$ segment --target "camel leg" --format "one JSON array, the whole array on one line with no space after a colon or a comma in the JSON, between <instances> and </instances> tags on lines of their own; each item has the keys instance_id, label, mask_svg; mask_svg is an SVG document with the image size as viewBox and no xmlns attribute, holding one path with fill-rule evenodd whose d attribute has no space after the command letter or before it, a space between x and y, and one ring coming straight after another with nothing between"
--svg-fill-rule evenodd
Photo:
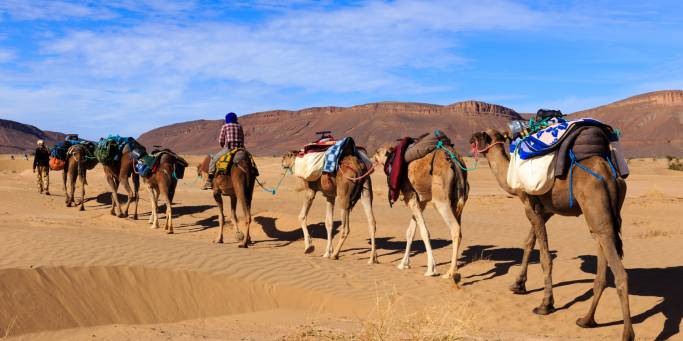
<instances>
[{"instance_id":1,"label":"camel leg","mask_svg":"<svg viewBox=\"0 0 683 341\"><path fill-rule=\"evenodd\" d=\"M107 176L107 181L110 186L112 199L112 207L110 213L119 217L122 217L121 205L118 199L118 188L119 182L112 176ZM116 209L118 209L118 214L116 214Z\"/></svg>"},{"instance_id":2,"label":"camel leg","mask_svg":"<svg viewBox=\"0 0 683 341\"><path fill-rule=\"evenodd\" d=\"M614 242L614 237L609 235L600 235L598 239L603 250L608 263L611 270L614 275L617 292L621 302L624 325L622 336L622 340L626 341L635 340L635 335L632 326L629 303L628 290L628 277L620 257L617 252Z\"/></svg>"},{"instance_id":3,"label":"camel leg","mask_svg":"<svg viewBox=\"0 0 683 341\"><path fill-rule=\"evenodd\" d=\"M224 212L223 200L222 195L220 191L214 191L213 194L214 199L216 202L219 214L218 218L219 222L219 230L218 235L213 242L216 243L223 243L223 236L225 219Z\"/></svg>"},{"instance_id":4,"label":"camel leg","mask_svg":"<svg viewBox=\"0 0 683 341\"><path fill-rule=\"evenodd\" d=\"M435 270L436 265L431 245L430 239L430 235L425 223L422 213L427 204L418 201L417 197L415 197L408 200L408 205L412 212L414 221L419 228L420 234L426 249L427 255L427 269L424 275L427 276L439 276L440 274Z\"/></svg>"},{"instance_id":5,"label":"camel leg","mask_svg":"<svg viewBox=\"0 0 683 341\"><path fill-rule=\"evenodd\" d=\"M73 205L73 195L75 191L75 179L73 179L74 174L71 172L67 172L67 178L66 182L68 185L68 189L65 191L66 195L66 206L68 207L72 207Z\"/></svg>"},{"instance_id":6,"label":"camel leg","mask_svg":"<svg viewBox=\"0 0 683 341\"><path fill-rule=\"evenodd\" d=\"M249 232L251 220L250 209L246 197L244 190L246 186L241 186L243 187L239 189L235 187L236 197L236 206L240 207L242 215L242 226L240 229L239 225L240 225L237 221L237 216L235 215L236 236L241 242L237 247L243 248L247 248L249 244L250 240ZM232 210L234 215L237 207ZM242 234L241 230L245 231Z\"/></svg>"},{"instance_id":7,"label":"camel leg","mask_svg":"<svg viewBox=\"0 0 683 341\"><path fill-rule=\"evenodd\" d=\"M133 191L128 180L127 174L124 174L119 176L120 182L126 192L128 196L125 209L123 212L123 217L128 217L129 213L129 209L132 202L133 201L135 200L135 196Z\"/></svg>"},{"instance_id":8,"label":"camel leg","mask_svg":"<svg viewBox=\"0 0 683 341\"><path fill-rule=\"evenodd\" d=\"M174 234L172 216L172 201L169 194L168 190L170 189L166 188L166 190L162 192L166 205L165 229L167 232L167 234Z\"/></svg>"},{"instance_id":9,"label":"camel leg","mask_svg":"<svg viewBox=\"0 0 683 341\"><path fill-rule=\"evenodd\" d=\"M350 232L349 219L350 214L350 210L345 202L342 207L341 212L342 227L340 239L336 247L331 256L331 259L338 259L343 244L347 239Z\"/></svg>"},{"instance_id":10,"label":"camel leg","mask_svg":"<svg viewBox=\"0 0 683 341\"><path fill-rule=\"evenodd\" d=\"M309 189L307 189L304 194L304 202L299 216L299 220L304 236L305 249L305 253L310 253L314 251L315 247L312 245L310 235L307 226L306 219L316 194L316 191Z\"/></svg>"},{"instance_id":11,"label":"camel leg","mask_svg":"<svg viewBox=\"0 0 683 341\"><path fill-rule=\"evenodd\" d=\"M67 190L67 183L68 167L65 166L65 167L62 173L63 185L63 190L65 194L66 197L65 202L68 206L69 200L69 198ZM68 164L68 159L67 161L67 166Z\"/></svg>"},{"instance_id":12,"label":"camel leg","mask_svg":"<svg viewBox=\"0 0 683 341\"><path fill-rule=\"evenodd\" d=\"M85 194L86 176L86 172L85 167L80 161L79 163L78 170L79 176L81 180L81 198L79 206L79 211L84 211Z\"/></svg>"},{"instance_id":13,"label":"camel leg","mask_svg":"<svg viewBox=\"0 0 683 341\"><path fill-rule=\"evenodd\" d=\"M150 201L152 205L152 209L150 217L150 222L152 230L153 229L157 229L159 228L158 223L158 213L157 215L158 207L157 205L158 201L158 190L155 189L150 186L149 185L148 189L150 196Z\"/></svg>"},{"instance_id":14,"label":"camel leg","mask_svg":"<svg viewBox=\"0 0 683 341\"><path fill-rule=\"evenodd\" d=\"M532 226L526 239L525 245L520 271L515 281L509 288L513 293L518 294L525 294L527 293L525 285L527 278L527 272L529 260L531 254L535 245L536 241L536 236L534 227Z\"/></svg>"},{"instance_id":15,"label":"camel leg","mask_svg":"<svg viewBox=\"0 0 683 341\"><path fill-rule=\"evenodd\" d=\"M602 249L598 242L597 249L597 270L594 282L593 295L593 299L587 315L576 320L577 325L583 328L593 328L597 326L594 318L596 309L606 284L607 260Z\"/></svg>"},{"instance_id":16,"label":"camel leg","mask_svg":"<svg viewBox=\"0 0 683 341\"><path fill-rule=\"evenodd\" d=\"M530 203L527 203L525 209L527 217L534 228L537 241L539 245L541 264L545 276L544 283L544 297L541 305L533 309L533 312L540 315L546 315L555 311L552 283L552 259L550 255L548 243L546 227L542 216L536 213Z\"/></svg>"},{"instance_id":17,"label":"camel leg","mask_svg":"<svg viewBox=\"0 0 683 341\"><path fill-rule=\"evenodd\" d=\"M326 197L326 205L325 226L327 234L327 238L325 250L322 256L324 258L330 258L333 252L332 242L333 236L333 216L335 201L335 197Z\"/></svg>"},{"instance_id":18,"label":"camel leg","mask_svg":"<svg viewBox=\"0 0 683 341\"><path fill-rule=\"evenodd\" d=\"M369 259L368 264L375 264L379 263L377 259L375 238L376 230L376 223L372 206L372 188L368 180L364 185L360 200L364 210L364 212L368 221L368 226L371 245L371 254Z\"/></svg>"},{"instance_id":19,"label":"camel leg","mask_svg":"<svg viewBox=\"0 0 683 341\"><path fill-rule=\"evenodd\" d=\"M448 279L452 279L457 287L457 283L459 282L459 277L457 273L457 259L459 252L459 248L462 237L460 222L456 219L453 208L445 201L434 201L436 208L450 229L453 246L451 262L448 272L442 278Z\"/></svg>"},{"instance_id":20,"label":"camel leg","mask_svg":"<svg viewBox=\"0 0 683 341\"><path fill-rule=\"evenodd\" d=\"M133 177L132 182L133 180L133 195L135 202L133 220L137 220L138 218L138 207L140 198L139 195L140 180L138 174L135 173L131 176Z\"/></svg>"},{"instance_id":21,"label":"camel leg","mask_svg":"<svg viewBox=\"0 0 683 341\"><path fill-rule=\"evenodd\" d=\"M411 220L408 228L406 232L406 247L403 259L401 261L397 267L402 270L410 268L410 257L411 247L414 237L416 229L416 223L415 219L411 217Z\"/></svg>"}]
</instances>

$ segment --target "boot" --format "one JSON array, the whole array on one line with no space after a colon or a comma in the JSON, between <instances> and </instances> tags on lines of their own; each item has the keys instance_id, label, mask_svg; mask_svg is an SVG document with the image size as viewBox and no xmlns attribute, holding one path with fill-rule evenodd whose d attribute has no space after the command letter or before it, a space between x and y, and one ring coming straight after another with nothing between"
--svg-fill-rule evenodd
<instances>
[{"instance_id":1,"label":"boot","mask_svg":"<svg viewBox=\"0 0 683 341\"><path fill-rule=\"evenodd\" d=\"M213 175L211 174L209 174L206 182L202 188L204 190L209 190L213 189L212 183L213 181Z\"/></svg>"}]
</instances>

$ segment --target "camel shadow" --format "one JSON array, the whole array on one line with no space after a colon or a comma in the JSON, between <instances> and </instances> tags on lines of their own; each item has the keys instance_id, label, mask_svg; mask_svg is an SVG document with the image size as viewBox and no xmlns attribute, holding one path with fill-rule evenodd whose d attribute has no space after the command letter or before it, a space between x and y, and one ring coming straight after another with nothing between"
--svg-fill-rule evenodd
<instances>
[{"instance_id":1,"label":"camel shadow","mask_svg":"<svg viewBox=\"0 0 683 341\"><path fill-rule=\"evenodd\" d=\"M406 244L406 240L396 240L392 237L375 237L377 251L378 250L390 250L391 252L376 256L379 258L389 256L396 254L403 254L405 250ZM414 240L411 246L411 252L410 257L412 257L426 252L426 248L424 242L419 238ZM442 239L431 239L430 242L433 250L444 248L452 244L452 240ZM391 262L401 261L402 257L392 261ZM368 247L366 252L371 251ZM368 244L371 242L368 238Z\"/></svg>"},{"instance_id":2,"label":"camel shadow","mask_svg":"<svg viewBox=\"0 0 683 341\"><path fill-rule=\"evenodd\" d=\"M267 237L271 238L271 239L259 241L254 241L254 243L266 242L285 241L285 243L276 245L276 247L281 247L289 245L296 241L303 239L303 233L299 228L291 231L283 231L278 229L276 222L277 218L269 217L259 216L254 218L254 222L260 225ZM327 239L327 233L324 224L325 223L309 224L308 228L311 238ZM338 233L338 229L341 224L341 221L334 221L332 232L333 237Z\"/></svg>"},{"instance_id":3,"label":"camel shadow","mask_svg":"<svg viewBox=\"0 0 683 341\"><path fill-rule=\"evenodd\" d=\"M632 323L638 324L660 313L664 315L666 319L660 332L654 340L667 340L680 333L680 325L683 318L683 276L683 266L662 268L643 268L627 269L629 281L629 295L656 297L661 298L661 301L651 308L632 317ZM582 261L581 270L586 273L596 274L596 257L591 255L583 255L578 257ZM577 302L585 301L592 298L592 288L566 305L571 305ZM613 288L615 287L613 274L608 270L607 286ZM621 325L624 321L613 321L599 324L599 326L608 326Z\"/></svg>"},{"instance_id":4,"label":"camel shadow","mask_svg":"<svg viewBox=\"0 0 683 341\"><path fill-rule=\"evenodd\" d=\"M464 265L472 263L479 260L484 260L495 261L494 268L484 272L470 275L463 277L467 279L479 277L484 277L479 279L474 279L461 285L468 286L481 281L490 280L497 277L505 275L510 272L510 267L521 264L523 256L524 250L520 248L494 248L494 245L472 245L463 251L459 261L464 263ZM538 250L532 250L529 260L529 264L535 264L540 262L540 254ZM551 258L557 258L556 250L550 250ZM537 291L542 289L527 292ZM448 262L443 264L449 264Z\"/></svg>"},{"instance_id":5,"label":"camel shadow","mask_svg":"<svg viewBox=\"0 0 683 341\"><path fill-rule=\"evenodd\" d=\"M101 205L95 206L96 207L107 206L111 206L112 204L112 193L110 192L99 193L95 198L96 202ZM128 199L128 196L121 193L118 193L118 201L125 205ZM92 200L92 198L88 198L88 200Z\"/></svg>"}]
</instances>

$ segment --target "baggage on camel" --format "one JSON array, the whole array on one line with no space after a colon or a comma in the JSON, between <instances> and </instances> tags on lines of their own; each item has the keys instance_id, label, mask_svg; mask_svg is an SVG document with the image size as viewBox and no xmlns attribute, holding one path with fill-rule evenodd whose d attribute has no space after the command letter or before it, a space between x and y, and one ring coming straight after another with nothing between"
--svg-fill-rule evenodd
<instances>
[{"instance_id":1,"label":"baggage on camel","mask_svg":"<svg viewBox=\"0 0 683 341\"><path fill-rule=\"evenodd\" d=\"M175 161L173 174L169 174L176 179L183 179L184 175L184 171L188 164L186 160L175 153L167 149L161 150L153 150L151 153L144 156L137 160L134 169L136 173L145 178L148 178L156 172L158 168L158 162L163 154L169 154L173 156Z\"/></svg>"},{"instance_id":2,"label":"baggage on camel","mask_svg":"<svg viewBox=\"0 0 683 341\"><path fill-rule=\"evenodd\" d=\"M626 178L629 173L619 142L619 134L615 129L594 119L584 118L571 121L559 116L552 116L543 121L545 126L536 125L536 129L527 130L526 136L518 136L510 143L510 164L508 168L507 181L511 188L515 190L522 190L531 195L539 195L547 193L553 186L555 178L564 176L577 165L581 168L580 161L593 156L604 157L609 163L614 175Z\"/></svg>"}]
</instances>

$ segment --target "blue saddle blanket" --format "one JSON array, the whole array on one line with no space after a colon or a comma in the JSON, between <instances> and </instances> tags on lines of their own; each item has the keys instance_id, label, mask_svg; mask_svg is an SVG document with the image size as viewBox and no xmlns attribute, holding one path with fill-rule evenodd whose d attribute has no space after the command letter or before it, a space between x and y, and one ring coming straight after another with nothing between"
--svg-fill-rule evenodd
<instances>
[{"instance_id":1,"label":"blue saddle blanket","mask_svg":"<svg viewBox=\"0 0 683 341\"><path fill-rule=\"evenodd\" d=\"M351 148L353 155L357 155L357 151L354 140L350 137L345 137L337 142L325 152L323 171L325 173L336 174L341 156L346 148Z\"/></svg>"},{"instance_id":2,"label":"blue saddle blanket","mask_svg":"<svg viewBox=\"0 0 683 341\"><path fill-rule=\"evenodd\" d=\"M611 140L616 141L619 139L611 127L597 120L590 118L583 118L571 121L561 118L554 118L555 124L522 138L515 139L510 145L510 154L518 153L519 158L525 160L544 155L553 151L558 147L569 132L579 127L590 126L594 126L603 128L612 132L612 134L609 134Z\"/></svg>"}]
</instances>

